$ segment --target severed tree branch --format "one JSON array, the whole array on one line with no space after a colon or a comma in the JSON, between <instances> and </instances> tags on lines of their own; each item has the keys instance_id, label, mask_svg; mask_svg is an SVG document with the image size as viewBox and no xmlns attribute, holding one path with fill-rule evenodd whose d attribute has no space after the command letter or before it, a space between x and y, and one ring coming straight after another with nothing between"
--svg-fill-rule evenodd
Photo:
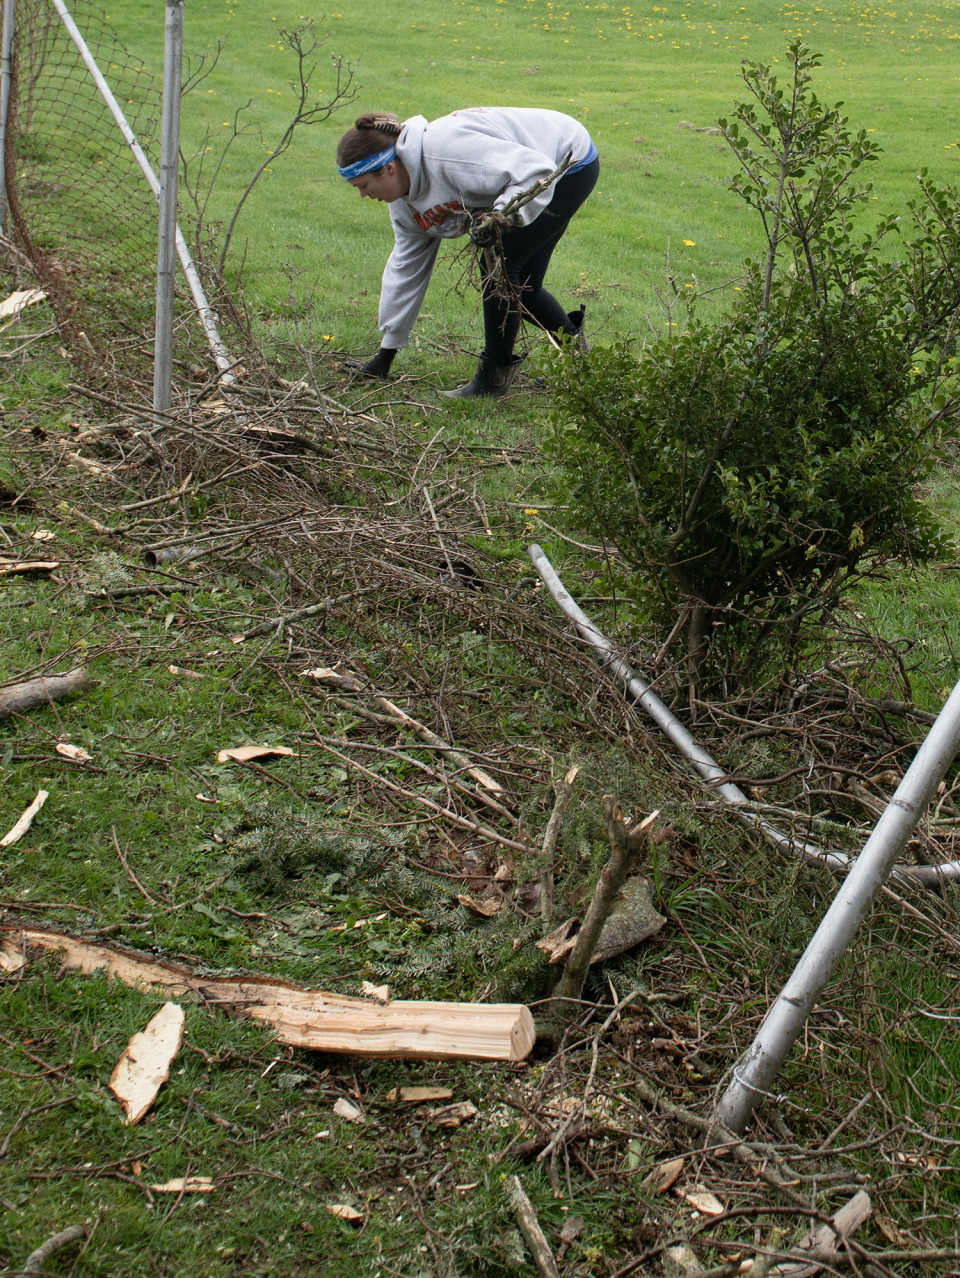
<instances>
[{"instance_id":1,"label":"severed tree branch","mask_svg":"<svg viewBox=\"0 0 960 1278\"><path fill-rule=\"evenodd\" d=\"M647 844L650 829L659 812L653 813L632 829L627 828L621 806L612 795L606 795L603 802L611 851L610 859L601 872L583 923L562 974L554 989L546 1018L559 1024L570 1015L570 1009L576 1005L570 1002L581 997L592 957L604 925L612 912L626 879L636 867Z\"/></svg>"}]
</instances>

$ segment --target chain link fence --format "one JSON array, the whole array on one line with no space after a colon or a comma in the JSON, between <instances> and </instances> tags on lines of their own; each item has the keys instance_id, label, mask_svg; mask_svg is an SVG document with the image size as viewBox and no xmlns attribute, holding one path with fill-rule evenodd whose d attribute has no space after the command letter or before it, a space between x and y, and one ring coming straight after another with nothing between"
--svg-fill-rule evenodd
<instances>
[{"instance_id":1,"label":"chain link fence","mask_svg":"<svg viewBox=\"0 0 960 1278\"><path fill-rule=\"evenodd\" d=\"M90 358L115 364L121 351L128 367L152 358L157 256L157 202L134 156L51 0L6 0L16 6L6 138L4 147L8 234L31 263L54 308L63 333L80 360ZM100 6L88 0L78 0L69 11L155 172L159 167L162 86L136 56L127 51ZM177 284L176 354L189 363L204 362L208 350L190 295L181 277ZM204 280L228 305L217 281ZM244 335L235 331L231 335L242 348Z\"/></svg>"}]
</instances>

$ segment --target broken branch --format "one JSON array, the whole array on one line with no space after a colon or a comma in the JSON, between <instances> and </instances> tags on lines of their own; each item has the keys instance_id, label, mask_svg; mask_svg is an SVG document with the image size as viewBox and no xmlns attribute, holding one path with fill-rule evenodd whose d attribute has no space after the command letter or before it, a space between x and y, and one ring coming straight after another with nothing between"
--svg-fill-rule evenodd
<instances>
[{"instance_id":1,"label":"broken branch","mask_svg":"<svg viewBox=\"0 0 960 1278\"><path fill-rule=\"evenodd\" d=\"M19 683L0 688L0 720L72 694L96 686L96 682L89 678L85 669L78 667L62 675L42 676Z\"/></svg>"},{"instance_id":2,"label":"broken branch","mask_svg":"<svg viewBox=\"0 0 960 1278\"><path fill-rule=\"evenodd\" d=\"M554 807L544 833L541 852L542 863L541 880L541 914L545 930L552 924L554 901L554 877L552 863L562 819L572 793L573 785L579 771L579 766L574 766L569 770L561 783L556 787Z\"/></svg>"},{"instance_id":3,"label":"broken branch","mask_svg":"<svg viewBox=\"0 0 960 1278\"><path fill-rule=\"evenodd\" d=\"M620 804L609 794L603 801L611 850L610 860L602 870L583 924L559 981L553 990L553 998L548 1009L548 1019L560 1022L569 1015L570 1003L565 1000L580 999L594 951L604 926L630 873L634 870L647 843L649 831L659 812L653 813L631 830L627 828Z\"/></svg>"},{"instance_id":4,"label":"broken branch","mask_svg":"<svg viewBox=\"0 0 960 1278\"><path fill-rule=\"evenodd\" d=\"M541 1278L559 1278L559 1271L554 1257L538 1220L535 1210L518 1177L514 1175L509 1178L511 1202L524 1238L529 1248Z\"/></svg>"}]
</instances>

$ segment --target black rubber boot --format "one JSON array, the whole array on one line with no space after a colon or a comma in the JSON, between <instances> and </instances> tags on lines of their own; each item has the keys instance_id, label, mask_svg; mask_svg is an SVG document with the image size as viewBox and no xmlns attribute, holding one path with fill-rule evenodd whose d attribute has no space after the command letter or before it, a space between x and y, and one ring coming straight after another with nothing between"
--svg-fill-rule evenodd
<instances>
[{"instance_id":1,"label":"black rubber boot","mask_svg":"<svg viewBox=\"0 0 960 1278\"><path fill-rule=\"evenodd\" d=\"M568 318L576 330L576 334L571 336L581 351L589 352L592 348L586 337L585 330L585 305L581 304L579 310L574 312L568 313Z\"/></svg>"},{"instance_id":2,"label":"black rubber boot","mask_svg":"<svg viewBox=\"0 0 960 1278\"><path fill-rule=\"evenodd\" d=\"M509 391L518 369L524 358L523 356L516 357L507 365L497 365L490 356L480 355L477 370L470 382L453 390L441 392L448 398L500 397L505 396Z\"/></svg>"}]
</instances>

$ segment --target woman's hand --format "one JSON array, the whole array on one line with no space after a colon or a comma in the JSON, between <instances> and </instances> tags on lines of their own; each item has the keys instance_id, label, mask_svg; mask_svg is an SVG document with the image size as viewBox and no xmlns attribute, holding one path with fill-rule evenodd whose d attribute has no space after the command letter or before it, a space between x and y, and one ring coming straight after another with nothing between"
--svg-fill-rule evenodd
<instances>
[{"instance_id":1,"label":"woman's hand","mask_svg":"<svg viewBox=\"0 0 960 1278\"><path fill-rule=\"evenodd\" d=\"M496 244L500 235L520 224L519 219L516 215L504 216L493 210L480 210L471 214L470 242L476 246L483 248L492 246Z\"/></svg>"}]
</instances>

